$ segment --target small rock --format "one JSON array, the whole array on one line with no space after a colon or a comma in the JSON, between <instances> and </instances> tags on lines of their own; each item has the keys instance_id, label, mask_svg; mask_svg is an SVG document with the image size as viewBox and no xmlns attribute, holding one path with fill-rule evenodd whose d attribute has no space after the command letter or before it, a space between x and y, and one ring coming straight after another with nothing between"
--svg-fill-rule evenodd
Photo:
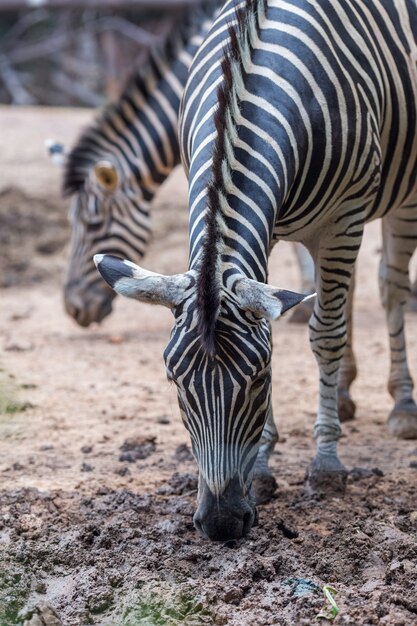
<instances>
[{"instance_id":1,"label":"small rock","mask_svg":"<svg viewBox=\"0 0 417 626\"><path fill-rule=\"evenodd\" d=\"M284 537L288 538L289 539L295 539L298 537L299 533L293 528L289 526L281 519L277 521L277 528L283 533Z\"/></svg>"},{"instance_id":2,"label":"small rock","mask_svg":"<svg viewBox=\"0 0 417 626\"><path fill-rule=\"evenodd\" d=\"M83 452L85 454L91 453L93 449L91 445L85 445L81 447L81 452Z\"/></svg>"},{"instance_id":3,"label":"small rock","mask_svg":"<svg viewBox=\"0 0 417 626\"><path fill-rule=\"evenodd\" d=\"M186 462L193 461L194 459L193 455L189 447L186 443L183 443L178 446L175 451L175 457L177 461L182 462Z\"/></svg>"},{"instance_id":4,"label":"small rock","mask_svg":"<svg viewBox=\"0 0 417 626\"><path fill-rule=\"evenodd\" d=\"M180 495L197 491L198 485L198 479L197 475L188 473L181 473L175 472L168 481L168 485L158 488L157 493L173 495Z\"/></svg>"},{"instance_id":5,"label":"small rock","mask_svg":"<svg viewBox=\"0 0 417 626\"><path fill-rule=\"evenodd\" d=\"M113 471L117 474L121 476L126 476L130 474L131 473L128 467L126 466L122 466L124 467L118 467Z\"/></svg>"},{"instance_id":6,"label":"small rock","mask_svg":"<svg viewBox=\"0 0 417 626\"><path fill-rule=\"evenodd\" d=\"M157 423L164 424L170 424L170 420L169 416L165 415L162 415L157 418Z\"/></svg>"},{"instance_id":7,"label":"small rock","mask_svg":"<svg viewBox=\"0 0 417 626\"><path fill-rule=\"evenodd\" d=\"M415 469L417 469L417 461L412 461L409 463L409 467Z\"/></svg>"},{"instance_id":8,"label":"small rock","mask_svg":"<svg viewBox=\"0 0 417 626\"><path fill-rule=\"evenodd\" d=\"M156 449L156 437L136 438L127 438L121 447L121 453L119 457L119 461L135 462L137 460L141 460L145 459L153 453Z\"/></svg>"},{"instance_id":9,"label":"small rock","mask_svg":"<svg viewBox=\"0 0 417 626\"><path fill-rule=\"evenodd\" d=\"M47 589L46 585L44 581L36 581L34 584L34 590L36 593L45 594Z\"/></svg>"},{"instance_id":10,"label":"small rock","mask_svg":"<svg viewBox=\"0 0 417 626\"><path fill-rule=\"evenodd\" d=\"M121 335L110 335L108 339L108 343L113 344L121 344L125 342L125 338Z\"/></svg>"},{"instance_id":11,"label":"small rock","mask_svg":"<svg viewBox=\"0 0 417 626\"><path fill-rule=\"evenodd\" d=\"M89 472L93 471L94 467L91 464L83 462L81 466L80 472Z\"/></svg>"},{"instance_id":12,"label":"small rock","mask_svg":"<svg viewBox=\"0 0 417 626\"><path fill-rule=\"evenodd\" d=\"M19 352L32 351L34 348L33 344L28 342L12 342L5 345L4 348L5 351Z\"/></svg>"},{"instance_id":13,"label":"small rock","mask_svg":"<svg viewBox=\"0 0 417 626\"><path fill-rule=\"evenodd\" d=\"M36 606L29 610L24 610L23 619L23 626L62 626L62 622L52 606L45 602L41 602Z\"/></svg>"}]
</instances>

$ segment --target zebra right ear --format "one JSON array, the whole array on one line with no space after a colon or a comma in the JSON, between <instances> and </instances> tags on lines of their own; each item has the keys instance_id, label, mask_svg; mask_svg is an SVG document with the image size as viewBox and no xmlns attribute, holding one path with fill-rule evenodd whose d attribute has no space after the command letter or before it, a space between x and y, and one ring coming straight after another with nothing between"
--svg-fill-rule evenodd
<instances>
[{"instance_id":1,"label":"zebra right ear","mask_svg":"<svg viewBox=\"0 0 417 626\"><path fill-rule=\"evenodd\" d=\"M94 259L97 268L103 278L118 294L144 302L152 304L160 304L172 308L178 305L185 299L187 292L195 286L195 279L194 272L190 271L186 273L170 276L155 273L144 269L129 261L109 255L95 254Z\"/></svg>"}]
</instances>

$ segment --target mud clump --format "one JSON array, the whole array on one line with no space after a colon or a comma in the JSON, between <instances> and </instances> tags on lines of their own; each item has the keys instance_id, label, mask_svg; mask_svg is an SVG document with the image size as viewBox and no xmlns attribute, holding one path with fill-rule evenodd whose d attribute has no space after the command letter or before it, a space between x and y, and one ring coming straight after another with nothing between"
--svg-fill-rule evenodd
<instances>
[{"instance_id":1,"label":"mud clump","mask_svg":"<svg viewBox=\"0 0 417 626\"><path fill-rule=\"evenodd\" d=\"M150 437L144 438L134 437L125 440L120 449L121 453L119 456L119 461L126 461L132 463L138 460L144 460L156 451L156 437Z\"/></svg>"}]
</instances>

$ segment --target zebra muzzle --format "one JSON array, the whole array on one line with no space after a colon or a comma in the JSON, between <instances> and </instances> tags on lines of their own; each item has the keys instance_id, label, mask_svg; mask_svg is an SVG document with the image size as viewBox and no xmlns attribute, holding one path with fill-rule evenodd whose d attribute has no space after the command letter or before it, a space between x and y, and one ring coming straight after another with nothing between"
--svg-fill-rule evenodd
<instances>
[{"instance_id":1,"label":"zebra muzzle","mask_svg":"<svg viewBox=\"0 0 417 626\"><path fill-rule=\"evenodd\" d=\"M204 480L200 478L199 506L194 516L194 524L197 530L204 536L213 541L227 541L233 539L238 539L247 535L256 521L256 509L250 497L245 497L239 480L236 476L228 485L221 495L217 496L212 493Z\"/></svg>"}]
</instances>

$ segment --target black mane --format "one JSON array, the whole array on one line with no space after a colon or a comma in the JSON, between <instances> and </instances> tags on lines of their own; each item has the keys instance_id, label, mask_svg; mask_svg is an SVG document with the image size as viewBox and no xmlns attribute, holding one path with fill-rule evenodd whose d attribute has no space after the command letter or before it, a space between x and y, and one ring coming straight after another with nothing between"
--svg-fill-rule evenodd
<instances>
[{"instance_id":1,"label":"black mane","mask_svg":"<svg viewBox=\"0 0 417 626\"><path fill-rule=\"evenodd\" d=\"M236 12L237 26L229 26L229 35L230 39L221 67L224 81L217 91L218 107L214 116L216 135L213 151L212 178L207 189L207 208L205 216L206 229L197 283L198 329L202 345L209 356L214 357L216 346L216 323L221 301L221 249L223 245L222 223L224 224L221 203L222 198L226 199L227 195L222 169L222 164L227 161L226 148L227 122L227 113L231 105L233 94L233 65L237 66L244 77L244 69L241 54L242 42L246 35L247 17L249 13L255 15L257 5L256 0L247 0L246 5Z\"/></svg>"}]
</instances>

